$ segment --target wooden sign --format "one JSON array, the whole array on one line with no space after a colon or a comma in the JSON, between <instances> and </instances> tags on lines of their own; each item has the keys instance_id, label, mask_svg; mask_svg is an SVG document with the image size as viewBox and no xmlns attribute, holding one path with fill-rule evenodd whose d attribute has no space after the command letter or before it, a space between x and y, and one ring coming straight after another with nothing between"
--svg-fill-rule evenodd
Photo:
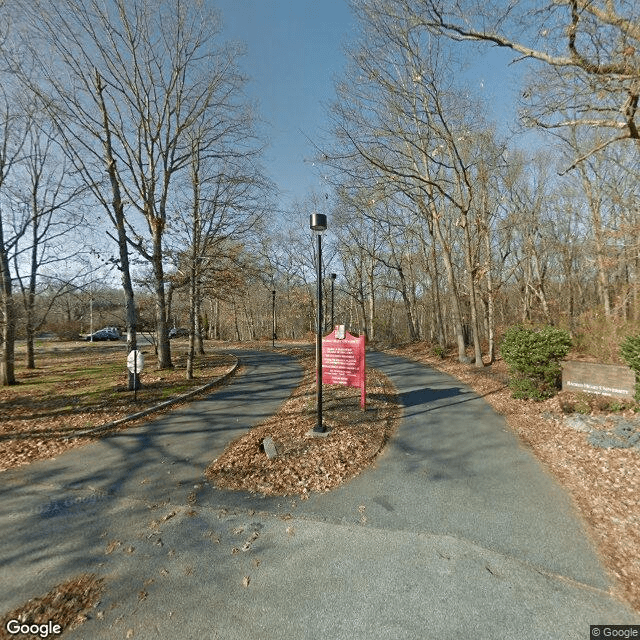
<instances>
[{"instance_id":1,"label":"wooden sign","mask_svg":"<svg viewBox=\"0 0 640 640\"><path fill-rule=\"evenodd\" d=\"M566 391L582 392L629 399L633 398L635 390L635 373L628 366L608 365L574 361L564 361L562 365L562 389Z\"/></svg>"},{"instance_id":2,"label":"wooden sign","mask_svg":"<svg viewBox=\"0 0 640 640\"><path fill-rule=\"evenodd\" d=\"M365 336L356 337L345 331L343 325L336 327L332 333L322 339L322 384L336 384L361 388L361 399L360 406L364 411L366 398L365 347Z\"/></svg>"}]
</instances>

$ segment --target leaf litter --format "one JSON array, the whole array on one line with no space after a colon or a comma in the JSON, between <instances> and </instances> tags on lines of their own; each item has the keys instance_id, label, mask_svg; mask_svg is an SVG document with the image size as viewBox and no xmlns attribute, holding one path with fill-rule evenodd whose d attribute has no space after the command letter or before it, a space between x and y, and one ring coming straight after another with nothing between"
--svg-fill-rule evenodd
<instances>
[{"instance_id":1,"label":"leaf litter","mask_svg":"<svg viewBox=\"0 0 640 640\"><path fill-rule=\"evenodd\" d=\"M89 612L98 604L104 588L104 579L98 577L94 574L82 574L55 586L45 595L28 600L25 604L5 614L0 621L0 640L9 640L17 636L8 633L6 626L9 620L19 620L21 624L34 625L44 625L50 621L54 624L58 624L63 632L78 626L87 620ZM20 638L39 638L39 635L26 635L20 634Z\"/></svg>"},{"instance_id":2,"label":"leaf litter","mask_svg":"<svg viewBox=\"0 0 640 640\"><path fill-rule=\"evenodd\" d=\"M73 343L56 343L37 349L35 370L27 370L21 362L16 361L16 374L19 384L0 388L0 471L17 467L39 460L53 458L68 450L95 440L95 436L80 436L76 435L89 428L96 427L158 405L162 402L198 388L230 371L236 359L227 354L212 351L205 356L198 356L196 379L189 381L185 380L186 360L185 345L177 345L173 352L174 368L170 370L153 370L153 354L146 353L150 365L141 375L143 387L135 395L127 389L126 344ZM150 418L142 418L125 423L126 428L138 425Z\"/></svg>"},{"instance_id":3,"label":"leaf litter","mask_svg":"<svg viewBox=\"0 0 640 640\"><path fill-rule=\"evenodd\" d=\"M587 435L568 428L562 421L548 417L552 413L562 413L557 397L541 403L513 399L506 383L506 368L501 359L482 369L430 355L430 344L420 343L387 351L415 360L458 378L480 395L503 416L509 426L533 451L571 495L591 534L606 565L619 582L615 593L640 610L640 453L627 449L595 449L587 440ZM379 373L368 369L368 414L359 415L359 391L347 388L325 387L325 421L336 432L311 441L305 435L316 424L313 410L314 372L305 374L306 391L297 389L281 412L239 440L236 457L226 452L208 468L207 476L231 488L254 490L269 495L299 494L304 499L310 490L326 491L358 474L363 467L372 463L399 422L400 407L391 383ZM5 435L0 447L0 470L22 465L42 458L50 458L85 441L58 437L64 429L65 434L86 426L86 416L48 412L41 428L35 428L30 415L39 406L37 397L14 413L13 396L21 391L20 386L3 389L5 407L11 406L11 414L3 416L0 435ZM259 448L263 437L268 434L277 439L279 420L288 425L279 444L284 446L283 455L270 461L266 468L256 470L255 476L245 467L249 459L264 467L266 455ZM70 625L82 622L86 603L93 602L93 598L76 598L75 611L69 614ZM377 430L359 423L375 423L370 412L378 399L389 413L381 413ZM79 578L60 585L41 600L53 600L57 593L67 594ZM4 617L5 621L21 612L25 617L36 599ZM49 612L48 619L63 620L57 610ZM12 432L19 431L29 438L6 438ZM335 402L341 402L339 416L336 417ZM361 453L356 462L348 453ZM3 638L4 624L0 630L0 640ZM365 443L367 434L373 438Z\"/></svg>"}]
</instances>

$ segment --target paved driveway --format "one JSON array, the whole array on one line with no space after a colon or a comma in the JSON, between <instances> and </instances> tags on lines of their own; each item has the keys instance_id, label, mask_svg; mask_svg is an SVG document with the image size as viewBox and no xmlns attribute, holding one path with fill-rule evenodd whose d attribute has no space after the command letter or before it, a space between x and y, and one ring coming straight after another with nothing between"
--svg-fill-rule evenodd
<instances>
[{"instance_id":1,"label":"paved driveway","mask_svg":"<svg viewBox=\"0 0 640 640\"><path fill-rule=\"evenodd\" d=\"M107 589L98 610L105 613L64 636L71 638L144 638L333 639L589 638L589 624L640 623L640 617L610 595L611 584L567 496L485 402L458 381L422 365L380 354L369 354L369 365L384 369L402 394L404 417L398 432L374 466L340 488L304 501L217 490L203 481L202 472L231 439L276 410L301 378L297 364L277 354L241 352L247 370L222 391L161 418L49 461L1 474L0 535L2 541L0 611L6 611L78 573L92 571L106 578Z\"/></svg>"}]
</instances>

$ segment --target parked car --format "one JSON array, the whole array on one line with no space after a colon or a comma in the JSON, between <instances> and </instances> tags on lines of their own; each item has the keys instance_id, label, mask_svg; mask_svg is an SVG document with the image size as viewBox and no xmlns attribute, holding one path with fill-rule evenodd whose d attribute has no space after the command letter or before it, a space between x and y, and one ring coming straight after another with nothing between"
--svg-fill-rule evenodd
<instances>
[{"instance_id":1,"label":"parked car","mask_svg":"<svg viewBox=\"0 0 640 640\"><path fill-rule=\"evenodd\" d=\"M175 328L170 329L168 335L169 339L180 337L185 337L189 335L189 331L187 329L181 328L177 328L173 327Z\"/></svg>"},{"instance_id":2,"label":"parked car","mask_svg":"<svg viewBox=\"0 0 640 640\"><path fill-rule=\"evenodd\" d=\"M89 335L84 339L87 341L116 341L120 339L120 333L118 329L114 327L108 327L99 330Z\"/></svg>"}]
</instances>

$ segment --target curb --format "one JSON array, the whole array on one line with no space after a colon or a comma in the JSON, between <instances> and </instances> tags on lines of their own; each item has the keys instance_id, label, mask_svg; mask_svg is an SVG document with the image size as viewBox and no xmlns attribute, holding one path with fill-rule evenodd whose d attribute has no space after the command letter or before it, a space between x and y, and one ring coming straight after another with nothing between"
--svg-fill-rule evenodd
<instances>
[{"instance_id":1,"label":"curb","mask_svg":"<svg viewBox=\"0 0 640 640\"><path fill-rule=\"evenodd\" d=\"M237 356L232 356L236 361L231 370L225 374L218 378L181 396L176 397L144 410L124 417L92 428L76 432L68 437L67 440L99 433L108 430L125 423L151 414L188 399L200 393L216 386L224 383L236 374L240 361Z\"/></svg>"}]
</instances>

